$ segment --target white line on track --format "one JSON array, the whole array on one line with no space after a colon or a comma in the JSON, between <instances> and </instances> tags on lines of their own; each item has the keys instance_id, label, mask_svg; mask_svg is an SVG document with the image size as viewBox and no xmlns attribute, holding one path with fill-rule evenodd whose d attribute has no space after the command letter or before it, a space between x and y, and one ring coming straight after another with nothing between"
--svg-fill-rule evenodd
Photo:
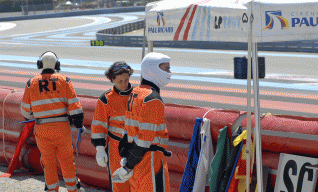
<instances>
[{"instance_id":1,"label":"white line on track","mask_svg":"<svg viewBox=\"0 0 318 192\"><path fill-rule=\"evenodd\" d=\"M90 23L78 26L66 28L54 30L45 31L37 32L33 33L19 34L8 36L5 37L20 37L21 35L25 36L30 35L41 35L47 33L55 32L59 31L63 31L67 30L80 28L85 27L96 25L107 23L111 22L111 19L109 18L98 17L94 17L90 16L90 17L77 16L72 18L80 18L89 19L93 19L94 21ZM16 25L15 23L14 25Z\"/></svg>"},{"instance_id":2,"label":"white line on track","mask_svg":"<svg viewBox=\"0 0 318 192\"><path fill-rule=\"evenodd\" d=\"M19 45L17 44L22 44L24 43L20 43L6 42L0 42L0 44L8 44L13 45L11 44Z\"/></svg>"},{"instance_id":3,"label":"white line on track","mask_svg":"<svg viewBox=\"0 0 318 192\"><path fill-rule=\"evenodd\" d=\"M0 22L0 31L2 31L10 29L16 27L16 24L12 23Z\"/></svg>"}]
</instances>

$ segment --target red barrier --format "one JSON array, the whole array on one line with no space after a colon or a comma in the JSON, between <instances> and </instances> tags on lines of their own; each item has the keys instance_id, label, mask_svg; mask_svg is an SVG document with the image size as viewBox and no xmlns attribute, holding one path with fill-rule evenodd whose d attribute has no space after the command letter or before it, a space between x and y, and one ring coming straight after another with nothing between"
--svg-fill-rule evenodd
<instances>
[{"instance_id":1,"label":"red barrier","mask_svg":"<svg viewBox=\"0 0 318 192\"><path fill-rule=\"evenodd\" d=\"M106 189L110 189L109 179L108 172L107 168L103 168L98 166L96 162L95 157L81 155L75 158L75 162L77 174L80 179L83 183L95 186L101 187ZM183 173L171 171L169 171L169 175L171 190L172 192L176 192L179 191L180 186Z\"/></svg>"},{"instance_id":2,"label":"red barrier","mask_svg":"<svg viewBox=\"0 0 318 192\"><path fill-rule=\"evenodd\" d=\"M267 166L270 170L269 169L270 173L272 171L277 173L273 174L269 173L267 181L268 185L266 186L268 187L266 191L274 191L274 187L275 186L278 167L279 161L280 153L275 153L264 151L262 153L262 162L263 166ZM270 190L271 186L273 189L273 190Z\"/></svg>"},{"instance_id":3,"label":"red barrier","mask_svg":"<svg viewBox=\"0 0 318 192\"><path fill-rule=\"evenodd\" d=\"M109 178L108 174L108 170L109 169L100 167L97 163L95 157L91 156L79 155L74 158L75 162L76 170L78 177L84 183L95 186L101 187L106 189L110 189Z\"/></svg>"},{"instance_id":4,"label":"red barrier","mask_svg":"<svg viewBox=\"0 0 318 192\"><path fill-rule=\"evenodd\" d=\"M309 156L318 156L318 152L317 148L318 144L318 118L312 118L282 115L273 115L269 114L264 116L261 120L262 150L281 153L298 154ZM254 127L254 116L252 116L252 127ZM242 122L242 126L246 126L246 119Z\"/></svg>"},{"instance_id":5,"label":"red barrier","mask_svg":"<svg viewBox=\"0 0 318 192\"><path fill-rule=\"evenodd\" d=\"M79 155L74 157L76 168L77 174L80 179L83 183L107 189L111 189L110 188L108 173L107 168L103 168L98 166L94 156ZM40 162L40 154L38 148L35 146L31 146L25 148L21 158L23 167L28 168L31 172L35 172L39 173L43 172ZM271 169L276 170L278 169L279 157L279 153L263 152L263 166L267 166ZM169 168L169 172L171 191L178 191L182 180L183 172L178 172L170 170L170 165ZM12 157L14 152L15 144L10 142L6 142L6 154L9 161L10 161ZM268 182L274 186L276 179L276 175L270 173ZM4 154L0 151L0 162L5 162L4 158ZM59 175L61 179L62 177L61 170L59 166ZM0 149L3 149L2 144L0 144Z\"/></svg>"},{"instance_id":6,"label":"red barrier","mask_svg":"<svg viewBox=\"0 0 318 192\"><path fill-rule=\"evenodd\" d=\"M217 142L217 137L219 134L219 130L226 126L230 126L240 114L240 111L230 110L226 110L209 108L199 107L187 106L172 104L166 104L165 113L165 117L169 135L170 138L174 138L173 137L187 140L191 140L193 132L193 128L196 120L196 117L201 118L206 114L206 118L210 119L211 122L210 127L211 127L212 139Z\"/></svg>"},{"instance_id":7,"label":"red barrier","mask_svg":"<svg viewBox=\"0 0 318 192\"><path fill-rule=\"evenodd\" d=\"M173 104L166 104L165 115L169 136L172 138L178 138L186 140L191 140L194 125L195 121L195 117L203 117L204 114L212 108L207 108L186 106ZM2 109L4 99L6 99L5 104L4 112L7 125L5 126L6 130L16 132L14 133L18 133L24 128L20 124L20 122L25 120L20 111L20 105L22 100L23 94L22 92L18 92L12 93L7 90L0 90L0 106ZM211 129L215 130L212 134L214 140L217 140L218 130L229 124L235 120L239 116L239 111L222 110L216 109L214 111L210 111L206 117L211 119ZM84 115L84 120L83 124L88 127L90 127L93 117L97 102L98 97L78 95L79 99L83 107ZM18 136L8 134L8 140L14 141L18 142Z\"/></svg>"},{"instance_id":8,"label":"red barrier","mask_svg":"<svg viewBox=\"0 0 318 192\"><path fill-rule=\"evenodd\" d=\"M0 111L1 126L2 130L0 130L1 132L0 137L1 141L3 138L3 123L4 123L5 136L5 140L11 141L14 142L18 142L19 138L19 134L22 130L24 126L24 125L20 123L20 122L25 120L20 111L20 102L21 104L23 94L20 92L14 92L14 89L9 89L0 86L0 105L1 113ZM5 119L3 122L3 115Z\"/></svg>"},{"instance_id":9,"label":"red barrier","mask_svg":"<svg viewBox=\"0 0 318 192\"><path fill-rule=\"evenodd\" d=\"M74 158L76 167L77 175L80 180L84 183L90 185L97 186L106 189L110 189L109 178L108 173L108 169L100 167L93 156L79 155ZM25 148L21 154L21 163L23 167L28 169L30 172L43 173L43 170L40 163L40 154L38 148L35 146L29 146ZM171 171L169 171L171 190L173 192L177 192L181 183L183 173ZM15 150L15 143L9 142L5 142L6 150L6 156L8 161L10 162ZM7 164L4 155L2 151L3 147L3 143L0 143L0 164ZM61 169L59 165L59 177L62 178Z\"/></svg>"},{"instance_id":10,"label":"red barrier","mask_svg":"<svg viewBox=\"0 0 318 192\"><path fill-rule=\"evenodd\" d=\"M169 135L170 137L168 147L173 153L172 157L167 159L170 173L171 187L177 191L181 182L183 172L188 156L188 148L192 135L196 117L200 118L204 116L211 121L210 127L214 146L215 146L219 134L219 130L227 126L231 129L232 124L240 115L239 111L177 105L175 104L166 104L165 117ZM262 137L263 165L275 170L277 170L280 152L295 154L301 154L314 156L318 156L317 145L318 147L318 118L311 118L276 115L268 115L261 119ZM24 126L19 123L24 120L20 110L20 105L23 93L12 93L8 90L0 90L0 107L3 108L3 102L5 99L5 106L4 110L5 120L5 130L6 156L9 162L14 154L15 145L18 141L19 135ZM90 140L90 134L83 137L79 152L79 156L75 158L78 174L81 179L85 183L105 188L109 188L107 169L103 169L96 164L95 156L96 151ZM39 161L39 152L35 145L30 147L25 147L21 158L23 166L38 171L42 170ZM90 127L98 98L89 96L79 96L84 112L84 125L88 128ZM2 149L2 144L0 144L0 163L6 163ZM275 185L276 175L270 175L269 180L270 184ZM77 130L73 130L73 143L75 147L77 136ZM34 135L28 139L28 144L35 144ZM246 118L242 123L242 127L246 127ZM254 125L254 116L252 119L252 128ZM0 139L2 140L2 130L1 130Z\"/></svg>"},{"instance_id":11,"label":"red barrier","mask_svg":"<svg viewBox=\"0 0 318 192\"><path fill-rule=\"evenodd\" d=\"M0 142L0 164L10 165L9 164L10 162L13 157L17 143L9 142L10 141L5 141L5 145L3 145L3 142ZM20 163L18 163L16 167L18 168L20 167ZM23 150L25 150L24 148Z\"/></svg>"},{"instance_id":12,"label":"red barrier","mask_svg":"<svg viewBox=\"0 0 318 192\"><path fill-rule=\"evenodd\" d=\"M78 96L78 97L82 105L84 116L83 124L90 127L92 122L95 109L97 104L98 98L98 97L91 96L79 95Z\"/></svg>"},{"instance_id":13,"label":"red barrier","mask_svg":"<svg viewBox=\"0 0 318 192\"><path fill-rule=\"evenodd\" d=\"M189 146L190 142L191 141L171 138L170 140L169 138L169 144L167 148L167 150L172 152L173 154L171 157L167 158L168 168L169 166L169 172L170 170L172 171L179 172L183 173L185 168L186 163L188 158L188 149L190 148L185 146ZM176 146L172 146L176 144L179 144Z\"/></svg>"},{"instance_id":14,"label":"red barrier","mask_svg":"<svg viewBox=\"0 0 318 192\"><path fill-rule=\"evenodd\" d=\"M42 174L44 173L40 162L40 154L39 150L37 146L30 146L22 155L21 163L25 169L26 168L29 172L34 172L38 174Z\"/></svg>"},{"instance_id":15,"label":"red barrier","mask_svg":"<svg viewBox=\"0 0 318 192\"><path fill-rule=\"evenodd\" d=\"M40 154L38 149L37 146L31 146L27 144L24 144L22 148L21 152L19 156L19 160L16 166L16 169L18 169L22 166L32 172L39 172L39 173L43 172L40 162ZM13 142L5 141L4 146L2 141L0 144L0 164L2 164L9 165L9 164L12 159L14 155L17 144Z\"/></svg>"},{"instance_id":16,"label":"red barrier","mask_svg":"<svg viewBox=\"0 0 318 192\"><path fill-rule=\"evenodd\" d=\"M9 119L5 118L4 127L4 129L3 130L2 124L2 120L0 121L1 123L0 136L0 140L3 140L3 131L5 132L4 137L6 141L17 142L18 142L20 133L22 131L25 124L21 124L20 122L22 121L14 119Z\"/></svg>"},{"instance_id":17,"label":"red barrier","mask_svg":"<svg viewBox=\"0 0 318 192\"><path fill-rule=\"evenodd\" d=\"M169 171L169 175L170 187L171 192L178 192L179 190L182 179L183 173L176 172L172 171Z\"/></svg>"},{"instance_id":18,"label":"red barrier","mask_svg":"<svg viewBox=\"0 0 318 192\"><path fill-rule=\"evenodd\" d=\"M22 100L23 94L22 92L13 92L12 90L4 89L2 88L0 91L0 99L1 115L1 119L3 114L2 112L3 106L4 103L4 113L5 119L16 120L20 121L24 121L25 120L20 111L20 105Z\"/></svg>"}]
</instances>

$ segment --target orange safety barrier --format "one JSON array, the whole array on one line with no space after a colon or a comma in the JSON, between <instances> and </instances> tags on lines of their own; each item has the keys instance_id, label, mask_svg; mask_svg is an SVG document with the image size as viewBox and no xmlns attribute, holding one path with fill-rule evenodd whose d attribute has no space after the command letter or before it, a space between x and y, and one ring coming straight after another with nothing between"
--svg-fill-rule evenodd
<instances>
[{"instance_id":1,"label":"orange safety barrier","mask_svg":"<svg viewBox=\"0 0 318 192\"><path fill-rule=\"evenodd\" d=\"M168 146L168 150L173 151L173 156L167 159L169 168L172 191L178 191L187 159L188 153L188 149L191 138L196 117L205 117L210 119L210 125L214 148L219 134L219 130L227 126L231 129L233 123L243 112L232 110L205 108L207 107L196 107L173 104L166 104L165 117L169 135L170 137ZM307 156L318 156L318 152L315 146L318 146L318 118L311 118L265 114L261 120L261 126L263 157L263 165L268 166L271 170L268 183L274 187L276 178L275 172L278 166L280 152L295 154L303 154ZM23 129L24 125L20 123L24 119L20 111L20 105L23 93L2 89L0 92L0 107L3 108L1 116L4 116L4 127L2 127L0 137L2 143L0 143L0 163L5 164L10 162L19 138L19 134ZM79 152L79 156L74 157L79 178L85 183L99 187L105 188L109 188L108 176L108 172L106 168L102 168L97 165L95 158L96 151L90 140L90 134L83 137ZM27 143L22 150L21 157L21 165L29 170L42 171L39 160L39 154L33 134L27 139ZM98 97L78 95L82 104L85 118L83 123L89 130L90 128ZM74 127L72 130L74 147L76 145L77 131ZM242 126L246 128L246 118L242 122ZM252 115L252 128L254 125L254 118ZM5 142L5 149L2 147Z\"/></svg>"},{"instance_id":2,"label":"orange safety barrier","mask_svg":"<svg viewBox=\"0 0 318 192\"><path fill-rule=\"evenodd\" d=\"M297 154L309 156L318 156L318 152L317 148L318 144L318 118L304 117L283 115L265 114L261 119L261 130L262 150L281 153ZM246 118L242 123L242 127L246 127ZM254 127L254 115L252 115L252 127Z\"/></svg>"},{"instance_id":3,"label":"orange safety barrier","mask_svg":"<svg viewBox=\"0 0 318 192\"><path fill-rule=\"evenodd\" d=\"M13 142L7 141L5 141L5 145L3 145L2 141L0 144L0 164L6 165L10 165L9 164L14 155L15 149L17 145L18 144ZM19 162L16 167L19 168L20 166L20 162ZM26 149L24 148L21 150L23 151ZM21 159L21 156L20 157Z\"/></svg>"},{"instance_id":4,"label":"orange safety barrier","mask_svg":"<svg viewBox=\"0 0 318 192\"><path fill-rule=\"evenodd\" d=\"M110 188L108 173L108 169L106 168L99 167L96 162L95 157L83 155L80 155L75 158L75 161L77 174L81 181L86 184L107 189L111 189ZM21 155L22 162L21 163L23 167L28 169L31 173L34 172L39 173L43 172L39 159L40 152L36 146L30 146L26 147ZM263 166L267 166L273 170L277 170L278 166L279 158L279 153L263 152ZM180 191L179 190L183 174L183 172L173 171L169 168L169 172L171 191L174 192ZM8 142L6 145L6 149L9 160L13 157L15 145L15 143ZM274 187L276 179L276 174L270 174L268 179L268 183ZM5 162L3 155L0 151L0 163ZM61 170L59 166L59 173L61 179L62 177ZM2 149L2 145L0 143L0 149Z\"/></svg>"}]
</instances>

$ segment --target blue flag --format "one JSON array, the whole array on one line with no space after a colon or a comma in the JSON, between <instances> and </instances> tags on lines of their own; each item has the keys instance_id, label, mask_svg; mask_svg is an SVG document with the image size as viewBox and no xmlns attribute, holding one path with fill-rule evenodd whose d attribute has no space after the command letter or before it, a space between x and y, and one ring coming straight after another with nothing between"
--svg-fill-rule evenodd
<instances>
[{"instance_id":1,"label":"blue flag","mask_svg":"<svg viewBox=\"0 0 318 192\"><path fill-rule=\"evenodd\" d=\"M195 175L197 166L199 159L201 147L201 138L200 136L201 124L203 120L202 118L196 118L196 122L195 123L192 137L189 148L188 154L188 158L185 169L182 179L179 192L192 192L195 179Z\"/></svg>"}]
</instances>

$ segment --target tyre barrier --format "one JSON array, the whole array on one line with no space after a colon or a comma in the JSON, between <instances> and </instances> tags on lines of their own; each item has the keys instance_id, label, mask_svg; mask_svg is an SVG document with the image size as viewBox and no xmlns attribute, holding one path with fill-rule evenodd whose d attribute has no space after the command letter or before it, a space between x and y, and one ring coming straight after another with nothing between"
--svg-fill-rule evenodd
<instances>
[{"instance_id":1,"label":"tyre barrier","mask_svg":"<svg viewBox=\"0 0 318 192\"><path fill-rule=\"evenodd\" d=\"M210 119L210 124L213 146L215 149L220 130L226 126L232 129L232 124L246 126L246 118L241 116L245 113L241 111L188 106L173 104L166 104L165 112L165 116L169 137L168 150L173 151L173 156L167 159L170 176L170 182L172 191L178 191L180 186L182 177L188 157L188 150L192 135L196 117L205 117ZM318 146L318 118L311 118L280 115L266 114L261 117L262 151L263 166L266 166L270 168L267 188L273 188L275 184L280 153L301 154L313 157L318 157L318 152L314 146ZM1 117L1 123L5 125L0 130L0 139L5 142L0 144L0 164L8 164L13 156L19 138L19 134L23 129L24 125L20 123L24 119L20 111L20 105L23 94L22 92L12 92L12 90L2 89L0 92L0 106L2 110ZM95 158L96 151L90 140L90 133L83 137L78 156L75 156L75 162L78 176L82 182L93 186L110 189L108 174L108 170L97 165ZM39 172L43 171L39 161L40 157L39 152L36 146L34 135L28 138L20 156L20 163L18 167L26 168L27 170ZM79 99L82 104L85 118L83 124L90 130L92 120L98 97L78 95ZM76 128L72 128L73 146L76 146L77 136L78 132ZM252 114L252 127L254 127L254 117ZM244 119L238 122L235 121L238 119ZM77 151L74 147L74 155Z\"/></svg>"}]
</instances>

